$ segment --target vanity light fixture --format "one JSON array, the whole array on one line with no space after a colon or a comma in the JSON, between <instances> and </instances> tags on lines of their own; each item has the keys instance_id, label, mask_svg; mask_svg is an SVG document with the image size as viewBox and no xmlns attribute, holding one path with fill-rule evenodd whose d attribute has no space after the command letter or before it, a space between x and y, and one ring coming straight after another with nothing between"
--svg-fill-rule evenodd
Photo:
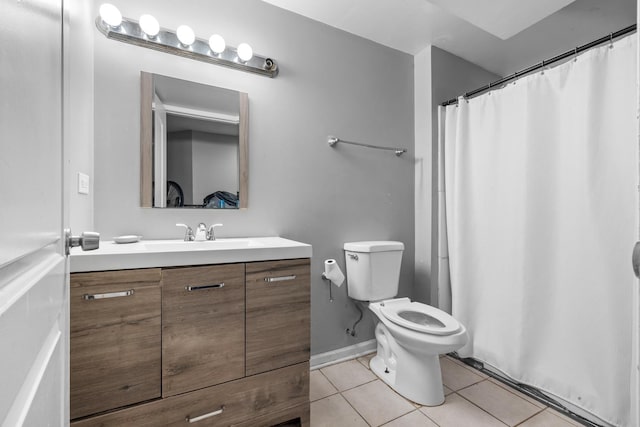
<instances>
[{"instance_id":1,"label":"vanity light fixture","mask_svg":"<svg viewBox=\"0 0 640 427\"><path fill-rule=\"evenodd\" d=\"M122 21L122 16L120 12L114 5L107 3L100 5L99 14L102 21L112 28L116 28L120 26Z\"/></svg>"},{"instance_id":2,"label":"vanity light fixture","mask_svg":"<svg viewBox=\"0 0 640 427\"><path fill-rule=\"evenodd\" d=\"M189 26L185 25L181 25L177 27L176 33L178 40L185 46L189 46L193 44L195 40L195 34L193 30Z\"/></svg>"},{"instance_id":3,"label":"vanity light fixture","mask_svg":"<svg viewBox=\"0 0 640 427\"><path fill-rule=\"evenodd\" d=\"M278 74L278 66L275 60L254 54L252 48L246 43L242 43L236 48L226 45L225 41L219 34L214 34L207 40L199 39L188 25L181 25L174 31L162 28L153 16L146 14L141 16L139 21L123 18L119 10L111 4L102 4L99 10L99 14L95 22L99 31L108 38L197 60L273 77Z\"/></svg>"},{"instance_id":4,"label":"vanity light fixture","mask_svg":"<svg viewBox=\"0 0 640 427\"><path fill-rule=\"evenodd\" d=\"M218 55L225 51L226 45L225 41L223 37L217 34L213 34L209 39L209 46L213 53L217 55Z\"/></svg>"},{"instance_id":5,"label":"vanity light fixture","mask_svg":"<svg viewBox=\"0 0 640 427\"><path fill-rule=\"evenodd\" d=\"M151 15L147 14L143 14L139 20L139 25L142 30L147 36L152 38L157 36L160 29L159 24L155 17Z\"/></svg>"},{"instance_id":6,"label":"vanity light fixture","mask_svg":"<svg viewBox=\"0 0 640 427\"><path fill-rule=\"evenodd\" d=\"M241 61L245 62L249 61L252 57L253 55L253 51L251 47L251 46L246 43L242 43L237 47L237 52L238 56Z\"/></svg>"}]
</instances>

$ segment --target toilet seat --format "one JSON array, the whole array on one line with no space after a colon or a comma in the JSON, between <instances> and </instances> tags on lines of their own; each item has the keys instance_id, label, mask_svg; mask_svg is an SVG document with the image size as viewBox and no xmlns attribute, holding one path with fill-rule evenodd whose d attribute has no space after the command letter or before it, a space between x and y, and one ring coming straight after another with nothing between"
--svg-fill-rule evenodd
<instances>
[{"instance_id":1,"label":"toilet seat","mask_svg":"<svg viewBox=\"0 0 640 427\"><path fill-rule=\"evenodd\" d=\"M443 311L428 305L416 302L412 302L407 298L398 298L400 299L388 300L379 303L380 311L385 318L398 325L418 332L436 335L450 335L459 331L461 326L457 320Z\"/></svg>"}]
</instances>

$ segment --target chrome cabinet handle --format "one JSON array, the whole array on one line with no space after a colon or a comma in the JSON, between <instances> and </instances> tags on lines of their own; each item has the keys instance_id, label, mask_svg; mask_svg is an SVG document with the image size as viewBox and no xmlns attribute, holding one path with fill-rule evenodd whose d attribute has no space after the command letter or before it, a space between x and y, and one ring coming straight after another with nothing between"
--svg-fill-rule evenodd
<instances>
[{"instance_id":1,"label":"chrome cabinet handle","mask_svg":"<svg viewBox=\"0 0 640 427\"><path fill-rule=\"evenodd\" d=\"M186 421L190 423L194 423L208 418L222 414L225 408L223 404L219 410L218 410L205 414L195 417L188 416L186 417Z\"/></svg>"},{"instance_id":2,"label":"chrome cabinet handle","mask_svg":"<svg viewBox=\"0 0 640 427\"><path fill-rule=\"evenodd\" d=\"M295 280L297 276L295 275L287 275L289 276L270 277L266 277L265 276L264 281L269 283L274 282L287 281L291 280Z\"/></svg>"},{"instance_id":3,"label":"chrome cabinet handle","mask_svg":"<svg viewBox=\"0 0 640 427\"><path fill-rule=\"evenodd\" d=\"M185 286L185 289L190 292L192 291L210 289L215 289L222 288L226 285L223 281L222 283L213 284L209 285L191 286Z\"/></svg>"},{"instance_id":4,"label":"chrome cabinet handle","mask_svg":"<svg viewBox=\"0 0 640 427\"><path fill-rule=\"evenodd\" d=\"M112 298L131 296L136 292L132 288L132 290L108 293L98 294L87 294L83 295L83 299L86 300L92 300Z\"/></svg>"}]
</instances>

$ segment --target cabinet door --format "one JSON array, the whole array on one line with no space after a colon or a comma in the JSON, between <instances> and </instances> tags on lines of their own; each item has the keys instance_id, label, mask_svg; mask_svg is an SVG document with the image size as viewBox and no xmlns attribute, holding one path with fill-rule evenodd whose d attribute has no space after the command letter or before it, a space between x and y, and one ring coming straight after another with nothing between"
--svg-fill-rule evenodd
<instances>
[{"instance_id":1,"label":"cabinet door","mask_svg":"<svg viewBox=\"0 0 640 427\"><path fill-rule=\"evenodd\" d=\"M245 300L244 263L224 265L162 269L162 303L163 333L162 350L163 396L169 396L244 377L245 325L244 304Z\"/></svg>"},{"instance_id":2,"label":"cabinet door","mask_svg":"<svg viewBox=\"0 0 640 427\"><path fill-rule=\"evenodd\" d=\"M71 275L70 311L70 406L72 419L154 398L160 397L161 377L161 316L160 269L144 269L89 273L75 273Z\"/></svg>"},{"instance_id":3,"label":"cabinet door","mask_svg":"<svg viewBox=\"0 0 640 427\"><path fill-rule=\"evenodd\" d=\"M310 259L293 260L257 262L247 264L246 270L246 304L246 328L247 332L246 375L251 375L309 360L310 348Z\"/></svg>"}]
</instances>

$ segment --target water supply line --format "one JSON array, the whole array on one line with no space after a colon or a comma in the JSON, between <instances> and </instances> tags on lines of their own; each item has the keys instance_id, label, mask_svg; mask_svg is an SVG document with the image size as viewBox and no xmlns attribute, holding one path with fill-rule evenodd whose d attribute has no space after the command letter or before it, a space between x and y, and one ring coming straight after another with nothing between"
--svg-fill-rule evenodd
<instances>
[{"instance_id":1,"label":"water supply line","mask_svg":"<svg viewBox=\"0 0 640 427\"><path fill-rule=\"evenodd\" d=\"M355 337L356 335L356 328L363 318L363 310L360 306L361 302L353 300L355 306L359 313L359 317L354 323L352 327L345 330L346 334ZM329 302L333 302L334 300L332 296L332 282L327 276L325 272L321 274L323 281L328 282L329 292Z\"/></svg>"},{"instance_id":2,"label":"water supply line","mask_svg":"<svg viewBox=\"0 0 640 427\"><path fill-rule=\"evenodd\" d=\"M351 329L347 328L345 332L353 337L357 336L356 335L356 327L360 322L363 318L363 311L361 307L360 306L361 302L359 301L354 301L355 306L359 312L359 316L358 318L353 325Z\"/></svg>"}]
</instances>

